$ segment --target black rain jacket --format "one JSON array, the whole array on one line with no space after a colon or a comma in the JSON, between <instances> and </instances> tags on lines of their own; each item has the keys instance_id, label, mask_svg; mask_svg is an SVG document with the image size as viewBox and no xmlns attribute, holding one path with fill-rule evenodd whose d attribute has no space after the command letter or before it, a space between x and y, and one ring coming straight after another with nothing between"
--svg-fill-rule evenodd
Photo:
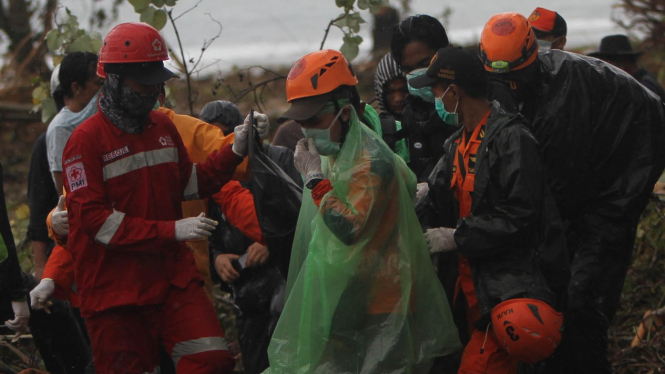
<instances>
[{"instance_id":1,"label":"black rain jacket","mask_svg":"<svg viewBox=\"0 0 665 374\"><path fill-rule=\"evenodd\" d=\"M4 244L0 243L0 298L3 302L20 300L25 297L27 291L23 283L15 244L9 220L5 199L3 181L3 170L1 162L0 165L0 231L1 239Z\"/></svg>"},{"instance_id":2,"label":"black rain jacket","mask_svg":"<svg viewBox=\"0 0 665 374\"><path fill-rule=\"evenodd\" d=\"M450 227L450 222L457 219L455 238L459 253L469 261L481 313L486 319L493 307L505 300L516 298L533 298L545 301L559 310L570 276L570 271L563 227L553 200L546 183L545 171L538 149L536 140L526 127L524 119L520 116L504 112L497 102L493 102L491 112L486 124L485 134L476 157L476 171L470 216L458 220L459 212L451 187L453 159L457 154L457 141L462 135L463 127L444 143L444 154L431 176L429 193L425 202L419 204L418 211L429 210L430 217L438 217L438 224Z\"/></svg>"},{"instance_id":3,"label":"black rain jacket","mask_svg":"<svg viewBox=\"0 0 665 374\"><path fill-rule=\"evenodd\" d=\"M548 182L564 222L579 225L582 230L594 232L601 236L613 234L609 225L636 224L657 179L665 166L665 142L663 105L658 97L646 89L626 73L597 59L561 51L554 50L539 55L540 71L536 91L529 94L522 111L539 143L548 172Z\"/></svg>"}]
</instances>

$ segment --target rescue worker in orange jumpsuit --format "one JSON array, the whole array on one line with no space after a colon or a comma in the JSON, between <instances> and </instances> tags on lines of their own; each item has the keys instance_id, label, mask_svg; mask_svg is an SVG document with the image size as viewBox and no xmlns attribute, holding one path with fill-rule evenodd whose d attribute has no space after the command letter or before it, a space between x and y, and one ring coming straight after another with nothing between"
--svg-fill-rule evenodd
<instances>
[{"instance_id":1,"label":"rescue worker in orange jumpsuit","mask_svg":"<svg viewBox=\"0 0 665 374\"><path fill-rule=\"evenodd\" d=\"M193 164L173 123L165 115L152 111L159 94L159 85L175 75L162 66L168 56L165 42L154 28L142 23L125 23L117 26L107 35L100 53L98 74L106 79L99 104L100 111L75 130L65 148L63 166L69 223L69 247L73 254L76 283L81 299L81 313L85 316L91 339L97 373L134 373L159 372L158 343L163 345L179 372L216 373L232 371L234 364L227 350L223 332L201 286L202 279L196 270L192 254L182 241L208 237L216 224L203 216L182 219L181 201L207 196L217 191L228 181L246 154L247 125L237 126L235 143L212 153L205 162Z\"/></svg>"},{"instance_id":2,"label":"rescue worker in orange jumpsuit","mask_svg":"<svg viewBox=\"0 0 665 374\"><path fill-rule=\"evenodd\" d=\"M471 52L458 47L441 49L432 60L425 75L410 79L409 84L415 88L431 87L438 116L447 124L460 127L444 144L444 154L431 178L428 196L441 215L441 221L458 222L452 226L429 229L425 234L430 252L435 253L457 250L460 254L458 289L466 297L468 321L471 325L470 341L465 348L459 373L516 374L517 358L534 363L552 353L561 335L562 316L551 307L559 302L548 280L540 270L543 263L538 254L545 251L548 257L556 257L565 268L567 261L565 243L560 221L544 177L544 170L534 138L524 126L524 121L520 116L505 112L498 102L487 102L488 82L481 61ZM514 307L515 315L508 316L490 330L490 317L495 306L510 300L522 305L532 305L533 309ZM531 333L523 330L518 320L541 321ZM455 218L444 216L451 205L457 213ZM511 334L507 340L500 339L506 332ZM553 232L558 235L544 236L543 232ZM532 350L521 356L522 350Z\"/></svg>"}]
</instances>

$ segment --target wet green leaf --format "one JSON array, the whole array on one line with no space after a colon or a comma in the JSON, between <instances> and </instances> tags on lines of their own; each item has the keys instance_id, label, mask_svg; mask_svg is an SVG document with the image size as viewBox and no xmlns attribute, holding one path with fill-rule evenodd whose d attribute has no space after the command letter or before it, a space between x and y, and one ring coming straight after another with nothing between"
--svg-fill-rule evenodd
<instances>
[{"instance_id":1,"label":"wet green leaf","mask_svg":"<svg viewBox=\"0 0 665 374\"><path fill-rule=\"evenodd\" d=\"M52 29L54 30L49 31L46 37L47 44L47 48L52 52L56 52L62 45L62 40L63 42L62 36L59 30L56 29Z\"/></svg>"},{"instance_id":2,"label":"wet green leaf","mask_svg":"<svg viewBox=\"0 0 665 374\"><path fill-rule=\"evenodd\" d=\"M151 25L153 21L155 13L155 8L151 6L147 6L141 13L140 17L140 21L143 22L147 23Z\"/></svg>"},{"instance_id":3,"label":"wet green leaf","mask_svg":"<svg viewBox=\"0 0 665 374\"><path fill-rule=\"evenodd\" d=\"M157 30L161 30L166 24L167 20L167 15L165 11L161 9L157 9L154 14L152 26L156 28Z\"/></svg>"},{"instance_id":4,"label":"wet green leaf","mask_svg":"<svg viewBox=\"0 0 665 374\"><path fill-rule=\"evenodd\" d=\"M145 9L149 7L150 3L150 0L128 0L131 5L133 5L135 12L140 13L142 13Z\"/></svg>"}]
</instances>

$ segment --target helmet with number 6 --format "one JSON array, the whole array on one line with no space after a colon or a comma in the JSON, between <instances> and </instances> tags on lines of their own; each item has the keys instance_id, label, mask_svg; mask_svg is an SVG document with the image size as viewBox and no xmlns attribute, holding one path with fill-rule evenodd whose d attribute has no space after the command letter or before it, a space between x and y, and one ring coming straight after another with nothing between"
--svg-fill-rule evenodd
<instances>
[{"instance_id":1,"label":"helmet with number 6","mask_svg":"<svg viewBox=\"0 0 665 374\"><path fill-rule=\"evenodd\" d=\"M542 360L550 356L560 343L563 329L563 315L541 300L521 298L508 300L499 304L493 309L491 318L493 329L501 346L514 358L527 363L534 363Z\"/></svg>"}]
</instances>

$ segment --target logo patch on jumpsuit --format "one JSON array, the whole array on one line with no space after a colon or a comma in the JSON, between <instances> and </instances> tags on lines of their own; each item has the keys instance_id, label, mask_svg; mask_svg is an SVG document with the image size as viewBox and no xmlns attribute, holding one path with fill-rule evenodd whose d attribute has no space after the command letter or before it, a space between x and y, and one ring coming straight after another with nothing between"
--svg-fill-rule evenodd
<instances>
[{"instance_id":1,"label":"logo patch on jumpsuit","mask_svg":"<svg viewBox=\"0 0 665 374\"><path fill-rule=\"evenodd\" d=\"M71 192L76 191L76 190L87 186L87 181L85 172L83 164L80 162L67 166L66 171L67 178Z\"/></svg>"}]
</instances>

